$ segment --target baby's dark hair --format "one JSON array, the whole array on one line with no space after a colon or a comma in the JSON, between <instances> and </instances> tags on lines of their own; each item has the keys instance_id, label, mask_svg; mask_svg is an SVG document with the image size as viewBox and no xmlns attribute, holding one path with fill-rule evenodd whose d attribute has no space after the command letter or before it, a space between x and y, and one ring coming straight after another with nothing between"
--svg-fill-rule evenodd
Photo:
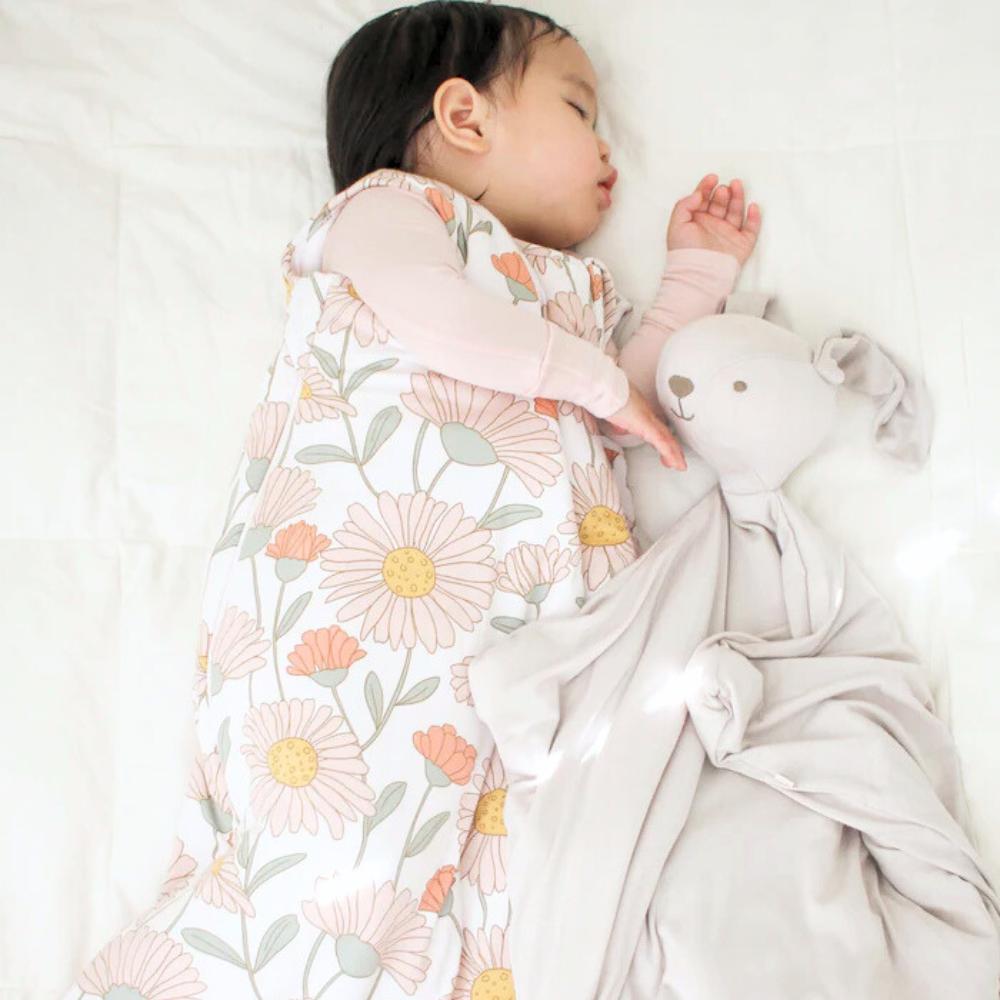
<instances>
[{"instance_id":1,"label":"baby's dark hair","mask_svg":"<svg viewBox=\"0 0 1000 1000\"><path fill-rule=\"evenodd\" d=\"M336 193L372 171L384 168L411 169L403 160L412 135L433 116L432 100L439 84L452 76L463 77L482 93L489 94L495 81L506 78L515 92L531 60L533 44L543 36L576 37L545 14L519 7L468 0L432 0L414 5L400 6L363 24L338 50L327 77L326 130L328 159Z\"/></svg>"}]
</instances>

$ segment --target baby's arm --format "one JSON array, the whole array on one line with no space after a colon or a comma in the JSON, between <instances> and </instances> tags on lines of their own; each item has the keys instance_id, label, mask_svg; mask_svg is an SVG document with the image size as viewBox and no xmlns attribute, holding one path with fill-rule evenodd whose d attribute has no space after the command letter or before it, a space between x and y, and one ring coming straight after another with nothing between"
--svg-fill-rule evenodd
<instances>
[{"instance_id":1,"label":"baby's arm","mask_svg":"<svg viewBox=\"0 0 1000 1000\"><path fill-rule=\"evenodd\" d=\"M741 269L736 256L719 251L695 248L668 250L668 258L656 296L642 316L639 324L620 352L610 338L606 348L614 355L630 381L644 395L659 418L667 420L656 394L655 385L656 368L662 347L671 333L697 318L719 312L732 290ZM612 431L606 420L601 422L601 430L620 443L629 446L643 443L636 435L619 435Z\"/></svg>"},{"instance_id":2,"label":"baby's arm","mask_svg":"<svg viewBox=\"0 0 1000 1000\"><path fill-rule=\"evenodd\" d=\"M433 205L420 193L396 187L370 187L351 196L331 226L323 254L323 269L348 275L357 292L396 339L407 346L430 369L459 380L519 395L572 401L599 417L614 413L624 405L630 392L627 376L601 348L569 332L555 322L482 289L467 278L460 253Z\"/></svg>"}]
</instances>

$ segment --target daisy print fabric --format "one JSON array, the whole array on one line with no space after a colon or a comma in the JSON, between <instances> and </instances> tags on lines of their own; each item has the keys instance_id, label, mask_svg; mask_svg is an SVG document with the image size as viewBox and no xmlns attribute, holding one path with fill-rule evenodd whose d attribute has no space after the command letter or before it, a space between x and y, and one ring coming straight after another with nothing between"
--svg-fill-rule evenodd
<instances>
[{"instance_id":1,"label":"daisy print fabric","mask_svg":"<svg viewBox=\"0 0 1000 1000\"><path fill-rule=\"evenodd\" d=\"M334 196L298 230L280 261L288 309L284 336L249 418L225 517L207 567L192 682L198 749L160 897L83 968L67 998L319 1000L366 1000L403 995L439 1000L515 1000L508 934L516 915L508 897L509 835L504 810L508 775L469 693L468 675L476 654L540 615L570 612L637 556L623 456L585 409L561 400L522 397L462 382L421 366L359 296L349 275L322 271L322 244L347 200L371 185L395 185L430 203L459 250L470 281L613 353L613 328L630 309L601 261L517 240L487 209L440 182L400 170L378 170Z\"/></svg>"}]
</instances>

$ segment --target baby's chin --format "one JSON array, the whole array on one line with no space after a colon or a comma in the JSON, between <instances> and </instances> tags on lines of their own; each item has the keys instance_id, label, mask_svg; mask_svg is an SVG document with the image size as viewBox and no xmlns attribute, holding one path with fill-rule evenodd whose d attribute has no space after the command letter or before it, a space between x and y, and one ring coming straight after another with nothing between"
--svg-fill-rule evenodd
<instances>
[{"instance_id":1,"label":"baby's chin","mask_svg":"<svg viewBox=\"0 0 1000 1000\"><path fill-rule=\"evenodd\" d=\"M570 248L574 247L588 238L598 231L602 224L606 213L602 212L598 209L594 209L589 212L582 212L578 230L578 234L575 234Z\"/></svg>"},{"instance_id":2,"label":"baby's chin","mask_svg":"<svg viewBox=\"0 0 1000 1000\"><path fill-rule=\"evenodd\" d=\"M560 223L545 229L534 242L554 249L574 251L577 246L596 232L603 220L603 214L596 208L588 209L586 205L577 202L567 208Z\"/></svg>"}]
</instances>

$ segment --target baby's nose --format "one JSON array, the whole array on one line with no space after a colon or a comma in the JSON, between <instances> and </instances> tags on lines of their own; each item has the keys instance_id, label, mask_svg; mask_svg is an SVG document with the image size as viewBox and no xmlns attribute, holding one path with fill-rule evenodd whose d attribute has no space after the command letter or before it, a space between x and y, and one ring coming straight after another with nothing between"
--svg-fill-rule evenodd
<instances>
[{"instance_id":1,"label":"baby's nose","mask_svg":"<svg viewBox=\"0 0 1000 1000\"><path fill-rule=\"evenodd\" d=\"M694 387L693 382L684 376L675 375L668 378L668 385L671 390L680 400L692 392Z\"/></svg>"}]
</instances>

